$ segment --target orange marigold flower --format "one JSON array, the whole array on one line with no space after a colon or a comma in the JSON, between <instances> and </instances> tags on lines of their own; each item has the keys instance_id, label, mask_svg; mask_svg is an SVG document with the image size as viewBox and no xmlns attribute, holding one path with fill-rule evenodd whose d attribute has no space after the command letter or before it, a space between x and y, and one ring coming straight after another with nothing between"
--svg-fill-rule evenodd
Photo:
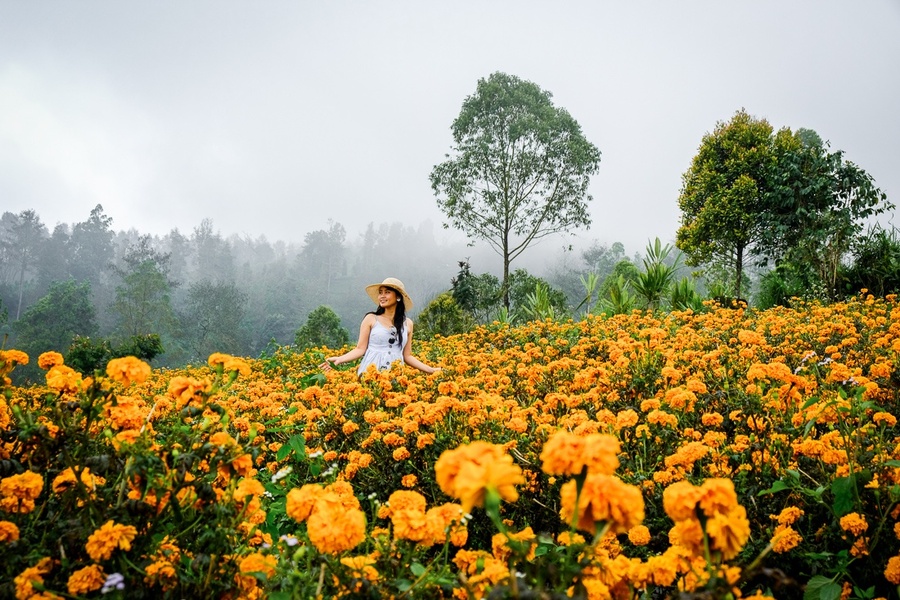
<instances>
[{"instance_id":1,"label":"orange marigold flower","mask_svg":"<svg viewBox=\"0 0 900 600\"><path fill-rule=\"evenodd\" d=\"M729 512L738 502L733 482L729 479L715 478L704 480L704 482L700 487L701 494L697 502L707 517L711 517L716 514Z\"/></svg>"},{"instance_id":2,"label":"orange marigold flower","mask_svg":"<svg viewBox=\"0 0 900 600\"><path fill-rule=\"evenodd\" d=\"M473 506L483 506L485 498L489 490L496 492L504 501L513 502L518 498L518 493L514 486L525 482L521 469L513 463L512 459L505 451L503 446L491 444L483 441L477 441L467 445L445 451L435 463L436 480L443 491L452 497L460 500L464 511L468 513Z\"/></svg>"},{"instance_id":3,"label":"orange marigold flower","mask_svg":"<svg viewBox=\"0 0 900 600\"><path fill-rule=\"evenodd\" d=\"M318 551L329 554L337 554L354 548L366 539L366 523L365 514L358 508L349 508L343 504L338 495L329 491L317 500L311 515L307 521L307 531L310 541Z\"/></svg>"},{"instance_id":4,"label":"orange marigold flower","mask_svg":"<svg viewBox=\"0 0 900 600\"><path fill-rule=\"evenodd\" d=\"M392 455L395 461L402 461L408 459L411 455L409 451L405 446L401 446L393 451Z\"/></svg>"},{"instance_id":5,"label":"orange marigold flower","mask_svg":"<svg viewBox=\"0 0 900 600\"><path fill-rule=\"evenodd\" d=\"M537 538L532 528L529 526L520 531L515 533L511 532L495 534L492 538L492 553L495 558L502 561L507 561L513 552L513 544L518 543L521 549L525 550L526 560L530 561L534 559L537 545Z\"/></svg>"},{"instance_id":6,"label":"orange marigold flower","mask_svg":"<svg viewBox=\"0 0 900 600\"><path fill-rule=\"evenodd\" d=\"M855 512L842 516L839 522L841 529L851 533L855 536L858 536L865 532L868 528L868 524L865 517Z\"/></svg>"},{"instance_id":7,"label":"orange marigold flower","mask_svg":"<svg viewBox=\"0 0 900 600\"><path fill-rule=\"evenodd\" d=\"M418 481L416 474L408 474L403 476L401 480L401 484L403 487L410 488L415 487Z\"/></svg>"},{"instance_id":8,"label":"orange marigold flower","mask_svg":"<svg viewBox=\"0 0 900 600\"><path fill-rule=\"evenodd\" d=\"M42 477L36 473L29 471L20 474L11 476L0 480L0 510L7 512L26 514L31 512L35 506L35 501L43 489L44 481Z\"/></svg>"},{"instance_id":9,"label":"orange marigold flower","mask_svg":"<svg viewBox=\"0 0 900 600\"><path fill-rule=\"evenodd\" d=\"M198 380L193 378L182 376L175 376L170 380L168 388L168 395L177 400L180 408L192 400L199 394L209 393L211 389L211 385L209 381L205 380Z\"/></svg>"},{"instance_id":10,"label":"orange marigold flower","mask_svg":"<svg viewBox=\"0 0 900 600\"><path fill-rule=\"evenodd\" d=\"M67 393L76 393L82 388L82 375L66 365L56 365L49 370L46 375L47 386L60 392Z\"/></svg>"},{"instance_id":11,"label":"orange marigold flower","mask_svg":"<svg viewBox=\"0 0 900 600\"><path fill-rule=\"evenodd\" d=\"M7 543L16 541L19 539L20 533L18 527L14 523L7 521L0 521L0 543L6 542Z\"/></svg>"},{"instance_id":12,"label":"orange marigold flower","mask_svg":"<svg viewBox=\"0 0 900 600\"><path fill-rule=\"evenodd\" d=\"M109 377L127 387L134 383L143 383L149 376L151 372L151 367L143 361L133 356L111 359L106 368L106 372Z\"/></svg>"},{"instance_id":13,"label":"orange marigold flower","mask_svg":"<svg viewBox=\"0 0 900 600\"><path fill-rule=\"evenodd\" d=\"M323 488L316 484L305 484L300 489L294 488L288 492L286 502L286 513L292 518L298 522L303 522L308 519L312 511L316 501L324 492Z\"/></svg>"},{"instance_id":14,"label":"orange marigold flower","mask_svg":"<svg viewBox=\"0 0 900 600\"><path fill-rule=\"evenodd\" d=\"M37 596L37 591L34 589L33 584L44 584L43 575L49 573L53 566L53 559L46 557L41 559L33 566L27 568L14 578L14 582L16 590L16 599L22 599L33 598Z\"/></svg>"},{"instance_id":15,"label":"orange marigold flower","mask_svg":"<svg viewBox=\"0 0 900 600\"><path fill-rule=\"evenodd\" d=\"M41 369L46 370L58 365L64 364L64 358L59 352L49 351L41 354L38 359L38 364Z\"/></svg>"},{"instance_id":16,"label":"orange marigold flower","mask_svg":"<svg viewBox=\"0 0 900 600\"><path fill-rule=\"evenodd\" d=\"M885 578L891 583L896 585L900 585L900 556L893 556L888 561L884 573Z\"/></svg>"},{"instance_id":17,"label":"orange marigold flower","mask_svg":"<svg viewBox=\"0 0 900 600\"><path fill-rule=\"evenodd\" d=\"M277 561L276 557L257 553L252 553L240 559L239 570L242 574L262 573L270 578L274 576L276 572Z\"/></svg>"},{"instance_id":18,"label":"orange marigold flower","mask_svg":"<svg viewBox=\"0 0 900 600\"><path fill-rule=\"evenodd\" d=\"M384 514L378 514L383 518L388 518L396 511L410 509L424 512L426 508L427 502L426 498L419 492L407 490L397 490L391 494L385 506Z\"/></svg>"},{"instance_id":19,"label":"orange marigold flower","mask_svg":"<svg viewBox=\"0 0 900 600\"><path fill-rule=\"evenodd\" d=\"M591 473L613 474L619 466L617 455L620 450L620 443L615 437L605 434L590 434L586 436L581 436L565 431L558 431L551 436L544 445L540 457L542 461L542 468L545 473L555 475L580 475L585 468Z\"/></svg>"},{"instance_id":20,"label":"orange marigold flower","mask_svg":"<svg viewBox=\"0 0 900 600\"><path fill-rule=\"evenodd\" d=\"M673 521L678 522L696 517L696 507L701 494L700 489L687 481L679 481L668 486L663 492L663 507L665 512Z\"/></svg>"},{"instance_id":21,"label":"orange marigold flower","mask_svg":"<svg viewBox=\"0 0 900 600\"><path fill-rule=\"evenodd\" d=\"M431 526L424 510L410 507L408 508L392 509L390 518L394 529L394 537L398 539L421 542L427 538L431 539L436 536L435 527ZM436 526L440 526L439 522Z\"/></svg>"},{"instance_id":22,"label":"orange marigold flower","mask_svg":"<svg viewBox=\"0 0 900 600\"><path fill-rule=\"evenodd\" d=\"M793 506L789 506L782 510L780 514L776 517L775 517L779 525L789 526L794 524L804 513L802 509Z\"/></svg>"},{"instance_id":23,"label":"orange marigold flower","mask_svg":"<svg viewBox=\"0 0 900 600\"><path fill-rule=\"evenodd\" d=\"M467 540L468 532L466 527L462 520L463 515L462 508L459 504L451 503L447 503L430 509L426 512L426 516L431 523L436 521L439 526L434 532L434 538L430 541L434 544L442 544L448 537L451 544L458 547L464 546Z\"/></svg>"},{"instance_id":24,"label":"orange marigold flower","mask_svg":"<svg viewBox=\"0 0 900 600\"><path fill-rule=\"evenodd\" d=\"M740 505L735 505L727 512L717 512L706 521L706 531L710 539L711 546L721 552L725 560L730 560L738 554L750 537L750 525L746 515L746 509Z\"/></svg>"},{"instance_id":25,"label":"orange marigold flower","mask_svg":"<svg viewBox=\"0 0 900 600\"><path fill-rule=\"evenodd\" d=\"M572 480L563 485L560 491L561 499L560 515L563 521L570 524L574 522L577 529L595 534L598 522L607 522L614 533L624 533L633 527L642 523L644 516L644 499L638 487L624 483L618 477L602 474L589 474L586 478L578 501L579 505L576 510L576 481Z\"/></svg>"},{"instance_id":26,"label":"orange marigold flower","mask_svg":"<svg viewBox=\"0 0 900 600\"><path fill-rule=\"evenodd\" d=\"M642 546L647 545L650 541L651 537L649 529L643 525L637 525L628 530L627 534L630 542L636 546Z\"/></svg>"},{"instance_id":27,"label":"orange marigold flower","mask_svg":"<svg viewBox=\"0 0 900 600\"><path fill-rule=\"evenodd\" d=\"M890 413L886 412L877 412L871 417L874 424L881 425L885 425L891 427L897 424L897 418Z\"/></svg>"},{"instance_id":28,"label":"orange marigold flower","mask_svg":"<svg viewBox=\"0 0 900 600\"><path fill-rule=\"evenodd\" d=\"M76 486L76 478L73 469L69 467L58 475L53 481L51 485L53 492L59 494L72 489ZM88 467L85 467L81 470L80 479L83 485L90 491L94 491L98 485L102 485L106 483L106 479L92 473Z\"/></svg>"},{"instance_id":29,"label":"orange marigold flower","mask_svg":"<svg viewBox=\"0 0 900 600\"><path fill-rule=\"evenodd\" d=\"M68 593L75 595L85 595L101 588L106 580L106 575L100 565L90 565L72 573L69 578L67 584Z\"/></svg>"},{"instance_id":30,"label":"orange marigold flower","mask_svg":"<svg viewBox=\"0 0 900 600\"><path fill-rule=\"evenodd\" d=\"M137 533L136 527L118 524L110 520L90 535L85 546L88 554L95 561L107 560L116 548L127 551L131 549L131 543Z\"/></svg>"},{"instance_id":31,"label":"orange marigold flower","mask_svg":"<svg viewBox=\"0 0 900 600\"><path fill-rule=\"evenodd\" d=\"M29 364L29 358L26 353L15 349L11 349L7 350L0 350L0 362L10 365L18 364L23 366Z\"/></svg>"},{"instance_id":32,"label":"orange marigold flower","mask_svg":"<svg viewBox=\"0 0 900 600\"><path fill-rule=\"evenodd\" d=\"M234 357L223 353L213 353L208 360L209 366L215 369L221 366L224 372L237 372L243 376L249 375L251 371L250 366L243 359Z\"/></svg>"}]
</instances>

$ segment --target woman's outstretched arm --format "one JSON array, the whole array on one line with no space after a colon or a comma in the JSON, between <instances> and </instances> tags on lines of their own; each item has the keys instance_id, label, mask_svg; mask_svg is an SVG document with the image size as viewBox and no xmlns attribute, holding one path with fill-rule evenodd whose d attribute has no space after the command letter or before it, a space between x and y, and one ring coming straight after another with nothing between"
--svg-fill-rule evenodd
<instances>
[{"instance_id":1,"label":"woman's outstretched arm","mask_svg":"<svg viewBox=\"0 0 900 600\"><path fill-rule=\"evenodd\" d=\"M429 366L412 355L411 351L413 334L413 322L409 319L406 320L406 328L408 332L406 342L403 351L403 359L406 364L422 371L428 374L432 374L440 371L443 369Z\"/></svg>"},{"instance_id":2,"label":"woman's outstretched arm","mask_svg":"<svg viewBox=\"0 0 900 600\"><path fill-rule=\"evenodd\" d=\"M375 320L375 316L372 312L366 315L361 324L357 344L355 348L339 356L335 356L327 357L320 367L320 368L327 370L334 366L352 361L362 357L365 353L368 346L368 342L370 333Z\"/></svg>"}]
</instances>

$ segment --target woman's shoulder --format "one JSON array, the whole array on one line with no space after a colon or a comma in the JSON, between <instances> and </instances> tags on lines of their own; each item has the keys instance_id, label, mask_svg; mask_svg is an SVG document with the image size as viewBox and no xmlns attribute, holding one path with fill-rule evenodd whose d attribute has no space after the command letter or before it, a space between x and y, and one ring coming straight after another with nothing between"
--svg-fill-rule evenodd
<instances>
[{"instance_id":1,"label":"woman's shoulder","mask_svg":"<svg viewBox=\"0 0 900 600\"><path fill-rule=\"evenodd\" d=\"M365 315L363 320L362 323L364 324L373 325L376 321L376 316L374 312L370 312Z\"/></svg>"}]
</instances>

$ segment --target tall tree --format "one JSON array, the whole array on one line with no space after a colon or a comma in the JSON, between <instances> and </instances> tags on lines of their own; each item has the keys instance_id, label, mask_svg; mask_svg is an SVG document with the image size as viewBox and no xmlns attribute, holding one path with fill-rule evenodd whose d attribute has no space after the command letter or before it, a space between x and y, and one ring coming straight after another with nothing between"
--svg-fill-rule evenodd
<instances>
[{"instance_id":1,"label":"tall tree","mask_svg":"<svg viewBox=\"0 0 900 600\"><path fill-rule=\"evenodd\" d=\"M48 236L47 229L34 210L26 210L16 215L8 213L4 215L3 226L0 230L0 244L4 260L9 262L8 266L12 272L15 279L16 295L15 321L19 319L22 313L24 294L26 283L26 276L32 276L43 242Z\"/></svg>"},{"instance_id":2,"label":"tall tree","mask_svg":"<svg viewBox=\"0 0 900 600\"><path fill-rule=\"evenodd\" d=\"M308 304L328 304L332 299L333 286L336 279L344 274L346 270L345 249L346 231L342 224L329 220L328 230L323 229L310 232L305 235L303 246L298 258L300 271L303 277L309 300Z\"/></svg>"},{"instance_id":3,"label":"tall tree","mask_svg":"<svg viewBox=\"0 0 900 600\"><path fill-rule=\"evenodd\" d=\"M17 345L23 350L36 357L40 353L47 351L65 352L76 335L92 336L97 333L96 313L91 298L90 283L70 280L63 282L55 282L51 284L48 293L33 305L29 307L14 326L17 336Z\"/></svg>"},{"instance_id":4,"label":"tall tree","mask_svg":"<svg viewBox=\"0 0 900 600\"><path fill-rule=\"evenodd\" d=\"M676 238L676 246L685 252L687 265L699 265L716 260L730 264L734 275L733 293L736 298L742 297L741 283L743 279L743 271L751 248L761 237L761 215L766 211L763 198L769 190L770 170L776 158L772 141L773 129L766 120L754 118L742 109L727 123L720 122L713 133L705 135L688 171L683 176L683 185L678 201L682 214Z\"/></svg>"},{"instance_id":5,"label":"tall tree","mask_svg":"<svg viewBox=\"0 0 900 600\"><path fill-rule=\"evenodd\" d=\"M591 224L586 204L592 199L587 193L590 176L597 172L601 152L584 137L580 126L565 109L553 106L550 94L531 82L499 72L478 81L475 94L466 98L459 115L452 124L453 156L434 167L430 179L440 207L454 227L461 229L470 237L486 241L503 259L503 303L509 309L509 264L533 242L548 235Z\"/></svg>"},{"instance_id":6,"label":"tall tree","mask_svg":"<svg viewBox=\"0 0 900 600\"><path fill-rule=\"evenodd\" d=\"M162 254L153 248L150 236L141 236L137 243L129 247L123 259L123 265L115 267L115 271L122 281L116 288L116 297L111 307L118 317L118 328L120 336L126 337L167 333L174 323L174 316L171 305L171 292L177 283L168 278L168 255Z\"/></svg>"},{"instance_id":7,"label":"tall tree","mask_svg":"<svg viewBox=\"0 0 900 600\"><path fill-rule=\"evenodd\" d=\"M185 346L189 348L192 354L192 359L204 359L214 352L224 352L232 354L245 354L248 350L244 333L243 322L247 300L247 295L238 289L233 282L212 281L206 280L191 284L187 294L187 306L184 330L186 334Z\"/></svg>"},{"instance_id":8,"label":"tall tree","mask_svg":"<svg viewBox=\"0 0 900 600\"><path fill-rule=\"evenodd\" d=\"M115 256L113 242L115 235L111 228L112 218L104 214L102 205L98 204L92 210L88 219L74 225L70 239L71 249L71 274L77 281L89 281L95 294L98 287L105 283L106 274L111 266Z\"/></svg>"},{"instance_id":9,"label":"tall tree","mask_svg":"<svg viewBox=\"0 0 900 600\"><path fill-rule=\"evenodd\" d=\"M815 131L801 129L794 133L786 127L775 133L767 121L753 117L741 110L727 123L719 123L715 131L705 136L689 170L683 175L683 186L678 202L682 212L682 224L678 231L676 245L686 253L689 265L730 263L734 297L742 297L745 265L750 257L757 257L760 263L789 261L808 273L833 296L838 288L838 270L867 219L893 207L867 172L843 158L843 152L831 152Z\"/></svg>"}]
</instances>

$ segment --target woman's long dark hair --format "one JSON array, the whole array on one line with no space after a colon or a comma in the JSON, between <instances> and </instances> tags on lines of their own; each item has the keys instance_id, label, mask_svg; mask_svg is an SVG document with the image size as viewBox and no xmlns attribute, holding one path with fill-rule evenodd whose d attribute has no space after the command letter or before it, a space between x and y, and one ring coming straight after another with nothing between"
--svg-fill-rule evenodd
<instances>
[{"instance_id":1,"label":"woman's long dark hair","mask_svg":"<svg viewBox=\"0 0 900 600\"><path fill-rule=\"evenodd\" d=\"M397 331L401 341L401 348L403 342L405 342L404 336L405 316L405 305L403 299L403 295L397 290L388 286L383 286L393 291L394 291L397 297L397 301L393 323L394 326ZM378 315L382 315L385 311L384 307L378 306L375 311L369 311L373 314Z\"/></svg>"}]
</instances>

